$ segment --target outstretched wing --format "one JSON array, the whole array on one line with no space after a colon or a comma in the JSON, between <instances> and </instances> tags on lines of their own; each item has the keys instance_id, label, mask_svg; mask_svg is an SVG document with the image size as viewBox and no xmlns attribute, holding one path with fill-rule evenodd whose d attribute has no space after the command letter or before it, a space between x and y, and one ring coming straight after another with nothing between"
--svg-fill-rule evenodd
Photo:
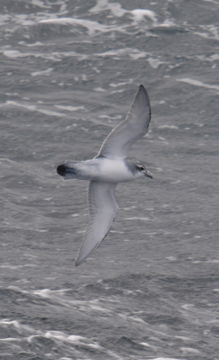
<instances>
[{"instance_id":1,"label":"outstretched wing","mask_svg":"<svg viewBox=\"0 0 219 360\"><path fill-rule=\"evenodd\" d=\"M95 181L91 181L89 187L89 197L90 215L90 219L87 230L85 238L81 247L77 258L75 264L79 265L85 260L92 250L96 248L105 237L107 234L115 217L118 206L114 194L116 183L108 183Z\"/></svg>"},{"instance_id":2,"label":"outstretched wing","mask_svg":"<svg viewBox=\"0 0 219 360\"><path fill-rule=\"evenodd\" d=\"M102 156L112 158L125 158L129 149L134 142L140 138L145 135L148 129L151 117L151 110L149 97L146 90L143 85L140 85L130 110L127 115L126 119L120 123L112 130L103 143L97 156Z\"/></svg>"}]
</instances>

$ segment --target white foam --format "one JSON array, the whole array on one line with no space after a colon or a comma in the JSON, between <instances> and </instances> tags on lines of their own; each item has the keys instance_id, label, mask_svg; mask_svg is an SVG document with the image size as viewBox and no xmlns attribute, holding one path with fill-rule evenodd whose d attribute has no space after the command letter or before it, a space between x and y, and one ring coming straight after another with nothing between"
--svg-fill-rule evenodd
<instances>
[{"instance_id":1,"label":"white foam","mask_svg":"<svg viewBox=\"0 0 219 360\"><path fill-rule=\"evenodd\" d=\"M67 294L65 293L69 291L69 289L52 290L47 288L46 289L36 290L33 291L33 294L44 298L48 298L53 297L58 295L62 295Z\"/></svg>"},{"instance_id":2,"label":"white foam","mask_svg":"<svg viewBox=\"0 0 219 360\"><path fill-rule=\"evenodd\" d=\"M134 221L138 220L143 221L147 221L151 220L147 217L126 217L125 220L131 221L129 220L133 221L134 219Z\"/></svg>"},{"instance_id":3,"label":"white foam","mask_svg":"<svg viewBox=\"0 0 219 360\"><path fill-rule=\"evenodd\" d=\"M31 1L32 5L33 5L37 6L41 8L49 8L49 6L45 5L45 3L43 1L39 0L33 0Z\"/></svg>"},{"instance_id":4,"label":"white foam","mask_svg":"<svg viewBox=\"0 0 219 360\"><path fill-rule=\"evenodd\" d=\"M64 342L71 343L77 345L83 346L89 348L101 350L103 350L102 346L101 346L97 343L90 340L89 339L82 336L76 335L67 335L66 333L59 331L48 331L43 335L47 338Z\"/></svg>"},{"instance_id":5,"label":"white foam","mask_svg":"<svg viewBox=\"0 0 219 360\"><path fill-rule=\"evenodd\" d=\"M100 312L107 314L111 314L111 310L108 309L102 306L100 299L94 299L89 301L87 300L73 300L64 295L70 290L68 289L52 290L47 288L46 289L36 290L33 291L32 294L36 295L43 298L49 298L56 302L57 303L62 304L62 306L70 307L74 307L78 309L83 311Z\"/></svg>"},{"instance_id":6,"label":"white foam","mask_svg":"<svg viewBox=\"0 0 219 360\"><path fill-rule=\"evenodd\" d=\"M51 24L70 25L79 25L86 28L88 32L88 34L92 36L93 35L97 32L103 32L101 33L110 32L113 30L116 31L123 31L116 26L112 25L105 25L101 24L96 21L89 20L85 19L75 18L63 17L61 18L52 18L41 20L40 19L39 23L44 24Z\"/></svg>"},{"instance_id":7,"label":"white foam","mask_svg":"<svg viewBox=\"0 0 219 360\"><path fill-rule=\"evenodd\" d=\"M195 31L194 34L206 39L214 39L218 40L219 39L219 35L218 28L214 25L210 24L212 25L203 25L199 28L202 30L203 28L203 32L199 31Z\"/></svg>"},{"instance_id":8,"label":"white foam","mask_svg":"<svg viewBox=\"0 0 219 360\"><path fill-rule=\"evenodd\" d=\"M107 0L97 0L97 2L95 6L88 11L91 13L98 13L102 11L109 10L110 10L113 15L117 17L121 17L127 13L128 11L122 8L121 4L115 2L111 3Z\"/></svg>"},{"instance_id":9,"label":"white foam","mask_svg":"<svg viewBox=\"0 0 219 360\"><path fill-rule=\"evenodd\" d=\"M165 258L167 259L167 260L172 262L177 261L177 257L173 256L169 256Z\"/></svg>"},{"instance_id":10,"label":"white foam","mask_svg":"<svg viewBox=\"0 0 219 360\"><path fill-rule=\"evenodd\" d=\"M124 234L126 232L123 231L111 230L110 233L120 234Z\"/></svg>"},{"instance_id":11,"label":"white foam","mask_svg":"<svg viewBox=\"0 0 219 360\"><path fill-rule=\"evenodd\" d=\"M116 83L112 83L108 84L111 85L109 86L115 88L119 87L123 86L122 87L128 84L129 84L133 83L133 79L127 79L127 81L120 82Z\"/></svg>"},{"instance_id":12,"label":"white foam","mask_svg":"<svg viewBox=\"0 0 219 360\"><path fill-rule=\"evenodd\" d=\"M161 61L155 58L150 57L148 58L147 59L147 60L149 64L152 68L157 69L160 65L165 64L167 63L163 61Z\"/></svg>"},{"instance_id":13,"label":"white foam","mask_svg":"<svg viewBox=\"0 0 219 360\"><path fill-rule=\"evenodd\" d=\"M0 104L0 107L8 106L11 107L15 106L16 107L20 107L30 111L34 111L42 113L46 115L52 116L65 117L66 115L62 113L56 112L52 110L39 108L35 105L27 103L22 103L15 101L13 101L9 100L2 104Z\"/></svg>"},{"instance_id":14,"label":"white foam","mask_svg":"<svg viewBox=\"0 0 219 360\"><path fill-rule=\"evenodd\" d=\"M148 348L152 348L157 349L156 347L152 346L148 343L144 342L142 342L139 344Z\"/></svg>"},{"instance_id":15,"label":"white foam","mask_svg":"<svg viewBox=\"0 0 219 360\"><path fill-rule=\"evenodd\" d=\"M202 353L197 349L189 347L181 347L180 350L181 350L183 354L195 354L197 355Z\"/></svg>"},{"instance_id":16,"label":"white foam","mask_svg":"<svg viewBox=\"0 0 219 360\"><path fill-rule=\"evenodd\" d=\"M44 332L40 330L37 330L29 326L20 323L19 321L7 319L0 319L0 326L5 327L11 326L15 328L22 336L22 340L26 339L28 343L31 343L32 341L40 336L45 338L50 339L58 343L58 342L65 343L82 347L86 349L90 349L97 350L108 353L108 354L116 359L122 359L113 352L105 349L95 341L92 340L83 336L71 334L66 333L61 331L51 330ZM0 339L0 342L16 342L21 341L20 337L16 338L9 338ZM64 359L68 360L68 357L64 357L60 359Z\"/></svg>"},{"instance_id":17,"label":"white foam","mask_svg":"<svg viewBox=\"0 0 219 360\"><path fill-rule=\"evenodd\" d=\"M177 339L179 339L186 342L190 342L191 340L191 338L186 336L178 335L173 336Z\"/></svg>"},{"instance_id":18,"label":"white foam","mask_svg":"<svg viewBox=\"0 0 219 360\"><path fill-rule=\"evenodd\" d=\"M148 9L138 8L131 10L129 10L122 8L121 4L116 2L111 2L108 0L97 0L97 2L95 6L89 10L90 13L94 13L97 14L103 11L110 11L113 16L119 17L123 17L124 15L128 15L132 17L135 23L139 22L145 19L145 17L149 19L153 22L156 23L157 21L157 17L154 11Z\"/></svg>"},{"instance_id":19,"label":"white foam","mask_svg":"<svg viewBox=\"0 0 219 360\"><path fill-rule=\"evenodd\" d=\"M95 56L102 57L110 57L121 58L121 56L129 57L133 59L134 60L141 58L145 58L147 57L147 53L145 51L141 51L137 49L131 48L123 48L121 49L116 49L110 50L100 53L96 53Z\"/></svg>"},{"instance_id":20,"label":"white foam","mask_svg":"<svg viewBox=\"0 0 219 360\"><path fill-rule=\"evenodd\" d=\"M180 78L182 79L177 79L177 81L183 82L194 86L203 87L208 89L217 90L215 91L219 92L219 86L217 85L213 85L202 82L202 81L190 78Z\"/></svg>"},{"instance_id":21,"label":"white foam","mask_svg":"<svg viewBox=\"0 0 219 360\"><path fill-rule=\"evenodd\" d=\"M155 12L151 10L145 9L133 9L135 10L131 10L130 13L134 18L135 21L137 22L142 21L145 17L149 18L152 22L156 23L157 22L157 18Z\"/></svg>"},{"instance_id":22,"label":"white foam","mask_svg":"<svg viewBox=\"0 0 219 360\"><path fill-rule=\"evenodd\" d=\"M61 61L65 56L69 57L69 56L78 58L79 60L83 60L88 58L88 56L83 54L78 53L73 51L61 52L55 52L47 53L49 52L43 53L42 51L40 52L21 52L17 50L6 50L2 51L3 55L9 58L15 58L30 57L41 58L50 60L54 61Z\"/></svg>"},{"instance_id":23,"label":"white foam","mask_svg":"<svg viewBox=\"0 0 219 360\"><path fill-rule=\"evenodd\" d=\"M179 129L179 127L175 125L174 125L165 124L157 127L160 129Z\"/></svg>"},{"instance_id":24,"label":"white foam","mask_svg":"<svg viewBox=\"0 0 219 360\"><path fill-rule=\"evenodd\" d=\"M22 57L23 54L21 52L17 50L4 50L3 53L3 55L9 58L15 58Z\"/></svg>"},{"instance_id":25,"label":"white foam","mask_svg":"<svg viewBox=\"0 0 219 360\"><path fill-rule=\"evenodd\" d=\"M53 68L48 68L48 69L40 71L34 72L31 73L31 76L36 77L34 76L44 75L49 76L53 70Z\"/></svg>"},{"instance_id":26,"label":"white foam","mask_svg":"<svg viewBox=\"0 0 219 360\"><path fill-rule=\"evenodd\" d=\"M213 264L218 264L219 263L219 259L209 259L205 262Z\"/></svg>"},{"instance_id":27,"label":"white foam","mask_svg":"<svg viewBox=\"0 0 219 360\"><path fill-rule=\"evenodd\" d=\"M128 207L124 207L123 210L127 211L131 210L136 209L136 206L132 205Z\"/></svg>"},{"instance_id":28,"label":"white foam","mask_svg":"<svg viewBox=\"0 0 219 360\"><path fill-rule=\"evenodd\" d=\"M194 304L184 304L180 307L182 307L182 309L186 310L190 310L189 311L194 309Z\"/></svg>"},{"instance_id":29,"label":"white foam","mask_svg":"<svg viewBox=\"0 0 219 360\"><path fill-rule=\"evenodd\" d=\"M0 341L3 342L17 342L21 340L17 338L8 337L6 338L0 338Z\"/></svg>"},{"instance_id":30,"label":"white foam","mask_svg":"<svg viewBox=\"0 0 219 360\"><path fill-rule=\"evenodd\" d=\"M63 332L53 330L55 331L48 331L45 333L45 337L48 338L53 339L57 339L63 341L72 342L76 344L80 344L81 341L85 339L84 337L77 335L68 335Z\"/></svg>"},{"instance_id":31,"label":"white foam","mask_svg":"<svg viewBox=\"0 0 219 360\"><path fill-rule=\"evenodd\" d=\"M43 46L45 45L41 42L39 41L37 41L33 43L27 43L23 41L20 41L21 46L22 45L25 45L27 47L34 47Z\"/></svg>"},{"instance_id":32,"label":"white foam","mask_svg":"<svg viewBox=\"0 0 219 360\"><path fill-rule=\"evenodd\" d=\"M32 333L33 332L33 328L27 325L21 324L19 321L15 320L3 319L1 320L0 321L0 325L8 327L12 326L13 327L20 332L22 332L23 333L24 331L30 333L30 332Z\"/></svg>"},{"instance_id":33,"label":"white foam","mask_svg":"<svg viewBox=\"0 0 219 360\"><path fill-rule=\"evenodd\" d=\"M85 110L85 107L83 106L77 106L61 105L55 105L55 108L68 111L71 112L83 110Z\"/></svg>"}]
</instances>

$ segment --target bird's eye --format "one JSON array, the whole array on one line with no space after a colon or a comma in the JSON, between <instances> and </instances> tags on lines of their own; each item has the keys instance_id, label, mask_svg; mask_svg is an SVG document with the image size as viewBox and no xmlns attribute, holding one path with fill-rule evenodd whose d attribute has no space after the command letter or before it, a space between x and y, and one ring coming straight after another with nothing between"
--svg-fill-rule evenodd
<instances>
[{"instance_id":1,"label":"bird's eye","mask_svg":"<svg viewBox=\"0 0 219 360\"><path fill-rule=\"evenodd\" d=\"M139 165L137 166L138 170L142 171L145 170L145 169L143 165Z\"/></svg>"}]
</instances>

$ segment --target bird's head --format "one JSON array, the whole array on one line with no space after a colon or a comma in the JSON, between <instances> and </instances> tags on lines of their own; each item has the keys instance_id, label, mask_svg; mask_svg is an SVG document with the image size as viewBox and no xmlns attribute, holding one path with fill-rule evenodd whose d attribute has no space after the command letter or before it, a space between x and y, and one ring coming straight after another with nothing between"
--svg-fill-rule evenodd
<instances>
[{"instance_id":1,"label":"bird's head","mask_svg":"<svg viewBox=\"0 0 219 360\"><path fill-rule=\"evenodd\" d=\"M152 179L153 177L151 173L146 169L145 165L140 162L138 162L135 164L135 168L136 174L138 177L143 176L144 176L148 177Z\"/></svg>"}]
</instances>

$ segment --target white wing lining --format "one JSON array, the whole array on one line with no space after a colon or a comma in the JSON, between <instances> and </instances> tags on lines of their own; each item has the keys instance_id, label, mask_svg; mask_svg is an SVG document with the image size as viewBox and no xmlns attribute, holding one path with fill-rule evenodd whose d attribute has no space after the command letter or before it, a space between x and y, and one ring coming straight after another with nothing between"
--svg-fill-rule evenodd
<instances>
[{"instance_id":1,"label":"white wing lining","mask_svg":"<svg viewBox=\"0 0 219 360\"><path fill-rule=\"evenodd\" d=\"M79 253L75 263L76 266L81 264L87 257L100 243L105 237L109 231L112 223L115 217L118 207L114 194L116 183L109 183L105 182L91 181L89 185L89 197L90 217L85 238L79 251Z\"/></svg>"}]
</instances>

